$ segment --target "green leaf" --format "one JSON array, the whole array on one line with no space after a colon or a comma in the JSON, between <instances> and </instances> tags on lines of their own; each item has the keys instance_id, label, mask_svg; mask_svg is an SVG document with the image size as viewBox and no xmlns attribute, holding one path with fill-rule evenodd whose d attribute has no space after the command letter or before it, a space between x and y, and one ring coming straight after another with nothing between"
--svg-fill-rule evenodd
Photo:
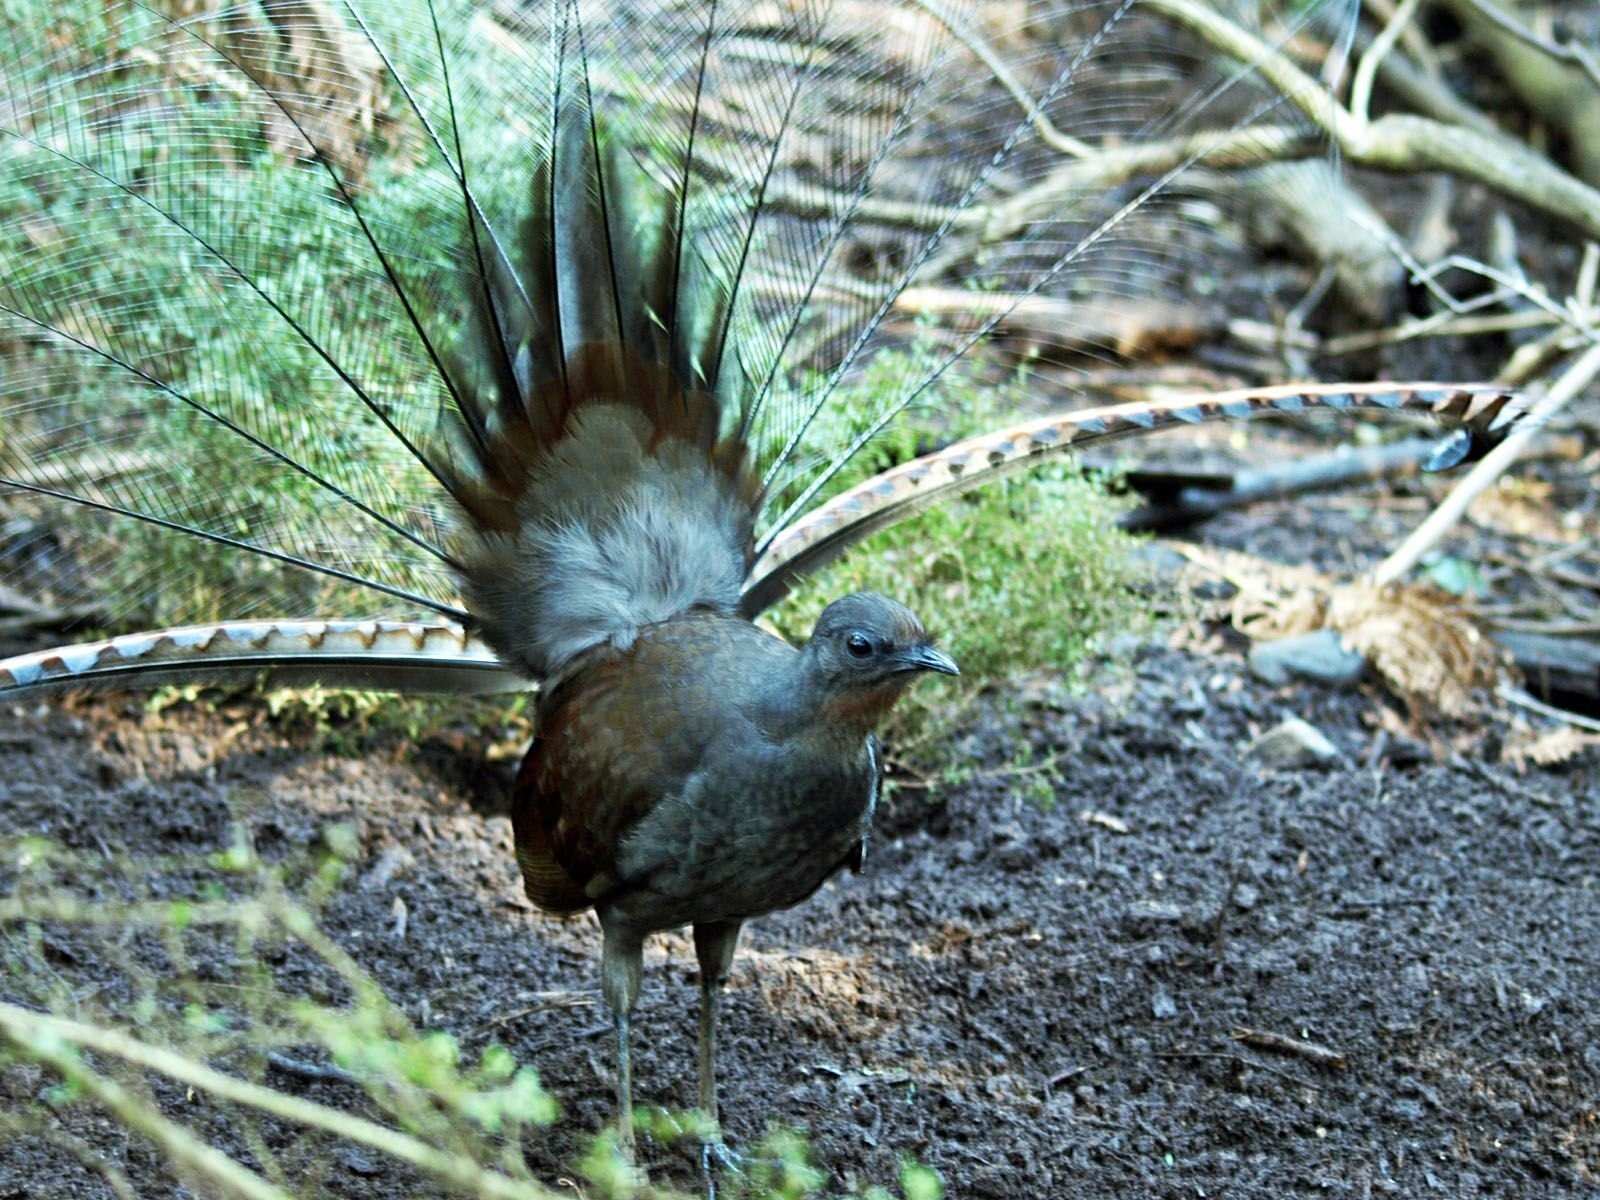
<instances>
[{"instance_id":1,"label":"green leaf","mask_svg":"<svg viewBox=\"0 0 1600 1200\"><path fill-rule=\"evenodd\" d=\"M902 1191L906 1200L943 1200L944 1190L941 1178L935 1170L908 1160L902 1164L900 1182Z\"/></svg>"}]
</instances>

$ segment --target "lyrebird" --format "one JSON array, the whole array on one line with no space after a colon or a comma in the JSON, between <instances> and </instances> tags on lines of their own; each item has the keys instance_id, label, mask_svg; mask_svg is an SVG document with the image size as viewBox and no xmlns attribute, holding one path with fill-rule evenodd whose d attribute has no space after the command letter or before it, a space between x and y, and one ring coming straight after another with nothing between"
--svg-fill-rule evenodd
<instances>
[{"instance_id":1,"label":"lyrebird","mask_svg":"<svg viewBox=\"0 0 1600 1200\"><path fill-rule=\"evenodd\" d=\"M1018 61L1003 68L973 5L816 0L367 6L268 2L177 17L131 3L94 40L21 29L1 69L7 194L0 330L7 351L0 477L18 503L61 500L199 541L196 552L238 562L238 604L350 605L334 620L259 620L140 635L0 662L0 692L253 674L402 690L540 690L538 735L519 776L513 822L528 896L555 913L595 910L604 929L604 994L617 1022L621 1130L632 1139L629 1022L646 934L691 923L703 976L699 1104L715 1119L715 1005L743 920L800 901L843 865L860 866L881 770L872 730L919 672L957 670L906 607L874 594L838 599L798 650L752 624L800 575L918 508L1087 441L1182 423L1312 407L1419 410L1455 424L1436 466L1473 456L1502 434L1518 410L1495 388L1402 384L1286 387L1075 411L972 438L839 492L840 470L915 405L936 403L944 374L1030 297L1069 294L1080 304L1172 283L1185 222L1160 200L1182 166L1207 157L1204 138L1152 178L1058 171L1105 148L1200 128L1213 100L1245 91L1254 63L1228 60L1201 81L1165 74L1152 50L1176 35L1136 3L1038 6L1002 39ZM908 354L916 284L946 280L935 338ZM130 595L184 593L164 559L130 575ZM1217 134L1237 149L1249 120L1235 104ZM862 388L863 369L887 353L903 366ZM1117 63L1132 64L1133 100L1115 93Z\"/></svg>"}]
</instances>

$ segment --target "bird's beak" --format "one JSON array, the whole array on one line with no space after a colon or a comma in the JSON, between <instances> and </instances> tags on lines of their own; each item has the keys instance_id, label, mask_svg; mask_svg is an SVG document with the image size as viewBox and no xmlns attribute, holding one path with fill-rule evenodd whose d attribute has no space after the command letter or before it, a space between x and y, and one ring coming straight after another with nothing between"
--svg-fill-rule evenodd
<instances>
[{"instance_id":1,"label":"bird's beak","mask_svg":"<svg viewBox=\"0 0 1600 1200\"><path fill-rule=\"evenodd\" d=\"M899 669L907 671L932 671L953 676L960 676L959 667L951 657L930 645L924 644L911 647L901 652L898 656Z\"/></svg>"}]
</instances>

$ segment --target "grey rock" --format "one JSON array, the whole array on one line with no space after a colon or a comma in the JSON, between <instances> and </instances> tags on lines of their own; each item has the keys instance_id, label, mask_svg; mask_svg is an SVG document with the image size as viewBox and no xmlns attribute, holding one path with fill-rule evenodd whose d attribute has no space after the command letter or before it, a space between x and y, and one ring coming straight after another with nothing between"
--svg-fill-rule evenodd
<instances>
[{"instance_id":1,"label":"grey rock","mask_svg":"<svg viewBox=\"0 0 1600 1200\"><path fill-rule=\"evenodd\" d=\"M1347 686L1359 680L1365 672L1366 662L1362 655L1347 648L1337 631L1324 629L1305 634L1258 643L1250 650L1248 662L1251 672L1270 685L1281 686L1296 678L1306 679L1332 686Z\"/></svg>"},{"instance_id":2,"label":"grey rock","mask_svg":"<svg viewBox=\"0 0 1600 1200\"><path fill-rule=\"evenodd\" d=\"M1301 767L1327 765L1338 761L1341 757L1337 748L1316 728L1300 718L1290 718L1256 738L1247 751L1247 756L1265 766L1275 769L1292 769Z\"/></svg>"},{"instance_id":3,"label":"grey rock","mask_svg":"<svg viewBox=\"0 0 1600 1200\"><path fill-rule=\"evenodd\" d=\"M1125 922L1131 926L1176 924L1183 921L1186 914L1184 909L1179 905L1157 901L1142 900L1131 903L1126 911Z\"/></svg>"}]
</instances>

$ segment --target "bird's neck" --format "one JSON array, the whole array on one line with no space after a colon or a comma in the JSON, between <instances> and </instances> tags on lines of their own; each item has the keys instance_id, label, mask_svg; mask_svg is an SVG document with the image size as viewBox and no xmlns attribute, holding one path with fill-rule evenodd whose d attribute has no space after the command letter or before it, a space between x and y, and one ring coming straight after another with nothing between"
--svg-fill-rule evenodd
<instances>
[{"instance_id":1,"label":"bird's neck","mask_svg":"<svg viewBox=\"0 0 1600 1200\"><path fill-rule=\"evenodd\" d=\"M876 685L842 687L824 677L807 654L801 653L787 679L776 681L768 696L771 728L785 736L798 736L858 743L878 727L904 692L909 676L892 676Z\"/></svg>"}]
</instances>

